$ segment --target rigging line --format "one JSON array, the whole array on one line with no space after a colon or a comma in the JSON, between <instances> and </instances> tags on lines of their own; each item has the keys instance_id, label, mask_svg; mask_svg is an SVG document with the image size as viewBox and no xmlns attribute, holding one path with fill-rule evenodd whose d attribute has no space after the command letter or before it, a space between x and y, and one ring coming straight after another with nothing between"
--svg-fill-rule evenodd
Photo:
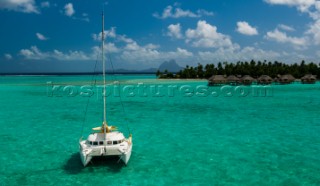
<instances>
[{"instance_id":1,"label":"rigging line","mask_svg":"<svg viewBox=\"0 0 320 186\"><path fill-rule=\"evenodd\" d=\"M97 54L97 59L96 59L94 67L93 72L94 73L91 78L91 86L94 86L92 87L96 86L97 80L97 76L96 69L98 61L98 59L100 55L100 53ZM91 96L89 96L87 100L85 109L84 114L83 120L82 123L82 127L80 136L82 136L84 130L84 126L86 119L88 107L90 100Z\"/></svg>"},{"instance_id":2,"label":"rigging line","mask_svg":"<svg viewBox=\"0 0 320 186\"><path fill-rule=\"evenodd\" d=\"M119 95L120 101L122 108L123 114L124 112L126 127L127 125L127 129L129 133L130 135L131 133L128 123L127 119L127 115L125 111L123 101L121 96L121 92L119 89ZM112 68L112 72L115 80L117 80L115 75L115 71L112 60L111 61L111 57L112 56L108 55L110 63ZM118 86L120 90L121 88L120 81L115 81L118 82Z\"/></svg>"}]
</instances>

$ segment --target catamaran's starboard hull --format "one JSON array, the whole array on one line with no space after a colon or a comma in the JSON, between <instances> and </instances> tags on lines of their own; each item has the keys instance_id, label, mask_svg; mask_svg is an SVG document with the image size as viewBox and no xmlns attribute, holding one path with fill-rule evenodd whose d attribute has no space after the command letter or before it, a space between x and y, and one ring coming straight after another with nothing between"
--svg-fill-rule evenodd
<instances>
[{"instance_id":1,"label":"catamaran's starboard hull","mask_svg":"<svg viewBox=\"0 0 320 186\"><path fill-rule=\"evenodd\" d=\"M132 148L132 144L133 146L132 142L129 147L128 151L121 156L121 160L123 161L126 166L129 161L131 156Z\"/></svg>"}]
</instances>

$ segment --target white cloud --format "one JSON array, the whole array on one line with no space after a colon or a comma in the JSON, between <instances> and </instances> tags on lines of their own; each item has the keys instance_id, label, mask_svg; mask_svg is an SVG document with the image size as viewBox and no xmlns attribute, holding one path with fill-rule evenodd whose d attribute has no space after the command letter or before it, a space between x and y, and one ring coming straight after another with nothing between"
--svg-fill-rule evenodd
<instances>
[{"instance_id":1,"label":"white cloud","mask_svg":"<svg viewBox=\"0 0 320 186\"><path fill-rule=\"evenodd\" d=\"M50 7L50 3L47 1L43 2L41 2L41 7L46 8Z\"/></svg>"},{"instance_id":2,"label":"white cloud","mask_svg":"<svg viewBox=\"0 0 320 186\"><path fill-rule=\"evenodd\" d=\"M191 42L194 47L214 48L225 47L232 47L233 45L229 36L225 35L221 33L217 32L217 27L209 24L205 21L200 20L197 24L197 28L195 29L188 29L186 32L186 41L187 43Z\"/></svg>"},{"instance_id":3,"label":"white cloud","mask_svg":"<svg viewBox=\"0 0 320 186\"><path fill-rule=\"evenodd\" d=\"M140 64L149 65L149 66L155 63L157 64L162 62L166 60L175 59L188 59L193 56L193 53L185 49L179 48L179 47L174 51L163 51L159 50L160 46L150 43L142 46L132 39L124 35L117 35L116 33L116 37L115 40L119 42L122 42L122 44L126 44L120 49L119 48L119 53L118 57L120 61L124 61L128 62L132 64Z\"/></svg>"},{"instance_id":4,"label":"white cloud","mask_svg":"<svg viewBox=\"0 0 320 186\"><path fill-rule=\"evenodd\" d=\"M142 49L136 42L130 42L132 43L127 43L127 44L124 49L126 50L133 51L134 51Z\"/></svg>"},{"instance_id":5,"label":"white cloud","mask_svg":"<svg viewBox=\"0 0 320 186\"><path fill-rule=\"evenodd\" d=\"M40 13L38 9L35 4L35 1L33 0L1 0L0 3L0 9L5 9L13 11L28 13Z\"/></svg>"},{"instance_id":6,"label":"white cloud","mask_svg":"<svg viewBox=\"0 0 320 186\"><path fill-rule=\"evenodd\" d=\"M203 16L214 16L214 13L212 12L207 11L207 10L206 10L201 9L197 10L197 12L200 17Z\"/></svg>"},{"instance_id":7,"label":"white cloud","mask_svg":"<svg viewBox=\"0 0 320 186\"><path fill-rule=\"evenodd\" d=\"M306 32L307 35L311 35L312 39L312 41L315 43L313 44L320 45L320 19L316 21L315 21Z\"/></svg>"},{"instance_id":8,"label":"white cloud","mask_svg":"<svg viewBox=\"0 0 320 186\"><path fill-rule=\"evenodd\" d=\"M141 65L142 64L155 62L153 61L157 60L162 57L161 53L157 50L143 48L138 47L134 49L136 50L128 50L128 49L122 52L122 53L119 58L130 63L136 63Z\"/></svg>"},{"instance_id":9,"label":"white cloud","mask_svg":"<svg viewBox=\"0 0 320 186\"><path fill-rule=\"evenodd\" d=\"M50 56L55 59L62 61L69 61L84 60L88 60L92 59L91 57L86 55L84 52L80 51L70 51L67 53L60 52L59 50L54 50L53 54L50 53Z\"/></svg>"},{"instance_id":10,"label":"white cloud","mask_svg":"<svg viewBox=\"0 0 320 186\"><path fill-rule=\"evenodd\" d=\"M313 5L315 4L316 0L266 0L264 1L270 4L277 5L282 5L293 6L297 7L300 11L305 12Z\"/></svg>"},{"instance_id":11,"label":"white cloud","mask_svg":"<svg viewBox=\"0 0 320 186\"><path fill-rule=\"evenodd\" d=\"M120 52L120 49L113 43L110 42L105 45L106 53L116 53Z\"/></svg>"},{"instance_id":12,"label":"white cloud","mask_svg":"<svg viewBox=\"0 0 320 186\"><path fill-rule=\"evenodd\" d=\"M316 1L314 5L314 9L311 11L310 9L308 12L310 17L315 20L319 20L320 18L320 1Z\"/></svg>"},{"instance_id":13,"label":"white cloud","mask_svg":"<svg viewBox=\"0 0 320 186\"><path fill-rule=\"evenodd\" d=\"M130 43L134 42L134 40L130 38L126 37L128 36L122 35L117 35L117 40L122 41L120 42Z\"/></svg>"},{"instance_id":14,"label":"white cloud","mask_svg":"<svg viewBox=\"0 0 320 186\"><path fill-rule=\"evenodd\" d=\"M10 60L13 58L11 54L4 54L5 59Z\"/></svg>"},{"instance_id":15,"label":"white cloud","mask_svg":"<svg viewBox=\"0 0 320 186\"><path fill-rule=\"evenodd\" d=\"M226 61L231 62L244 61L248 61L252 59L264 61L265 59L272 60L278 59L281 55L279 53L272 51L266 51L261 49L257 49L252 47L246 47L242 49L239 48L235 49L230 49L232 48L226 49L220 48L215 51L210 51L200 52L198 53L199 57L202 62L211 63L213 62L211 61L218 62Z\"/></svg>"},{"instance_id":16,"label":"white cloud","mask_svg":"<svg viewBox=\"0 0 320 186\"><path fill-rule=\"evenodd\" d=\"M71 3L69 3L64 6L65 14L65 15L70 16L72 16L75 12L74 7L73 9L73 4Z\"/></svg>"},{"instance_id":17,"label":"white cloud","mask_svg":"<svg viewBox=\"0 0 320 186\"><path fill-rule=\"evenodd\" d=\"M307 44L320 45L320 1L318 0L266 0L264 1L270 4L292 6L297 7L298 10L309 15L309 17L313 19L313 23L312 21L308 26L308 29L305 31L304 36L300 38L292 37L287 37L285 33L277 32L270 32L271 38L278 38L275 40L278 40L282 42L287 42L292 43L297 45L301 45L306 44L306 40L310 41L311 42ZM282 26L283 27L278 27L284 30L289 31L293 30L288 27L286 28Z\"/></svg>"},{"instance_id":18,"label":"white cloud","mask_svg":"<svg viewBox=\"0 0 320 186\"><path fill-rule=\"evenodd\" d=\"M44 35L40 33L36 33L36 35L38 39L43 41L48 40L48 38L44 36Z\"/></svg>"},{"instance_id":19,"label":"white cloud","mask_svg":"<svg viewBox=\"0 0 320 186\"><path fill-rule=\"evenodd\" d=\"M163 51L159 50L160 46L150 43L143 45L138 44L138 42L130 38L125 35L121 35L117 34L115 28L110 28L112 29L106 31L106 35L109 35L109 42L107 42L106 52L110 52L117 53L114 57L121 61L125 61L131 64L147 65L151 66L155 63L157 64L163 62L164 60L177 59L183 59L188 60L193 57L193 53L187 50L178 47L175 51ZM93 35L93 38L96 40L101 37L101 33ZM123 47L117 47L113 42L110 46L110 41L114 40L118 45ZM95 51L100 51L99 47L95 47Z\"/></svg>"},{"instance_id":20,"label":"white cloud","mask_svg":"<svg viewBox=\"0 0 320 186\"><path fill-rule=\"evenodd\" d=\"M113 53L117 53L121 51L121 49L119 49L114 43L108 42L110 43L105 44L105 53L108 54ZM101 55L101 47L99 46L96 46L92 47L93 54L88 55L93 57L95 56L100 55Z\"/></svg>"},{"instance_id":21,"label":"white cloud","mask_svg":"<svg viewBox=\"0 0 320 186\"><path fill-rule=\"evenodd\" d=\"M179 23L177 24L172 24L168 26L168 31L167 35L173 38L181 39L183 37L181 31L181 27Z\"/></svg>"},{"instance_id":22,"label":"white cloud","mask_svg":"<svg viewBox=\"0 0 320 186\"><path fill-rule=\"evenodd\" d=\"M43 53L35 46L33 46L29 49L24 49L20 50L20 55L24 56L27 59L38 59L36 60L44 59L46 58L48 54L44 53Z\"/></svg>"},{"instance_id":23,"label":"white cloud","mask_svg":"<svg viewBox=\"0 0 320 186\"><path fill-rule=\"evenodd\" d=\"M155 45L155 44L150 43L146 45L145 44L145 48L150 49L157 49L161 47L159 45Z\"/></svg>"},{"instance_id":24,"label":"white cloud","mask_svg":"<svg viewBox=\"0 0 320 186\"><path fill-rule=\"evenodd\" d=\"M105 30L104 32L104 36L108 38L106 38L104 39L111 38L116 38L117 36L116 32L116 28L114 27L113 27L109 30ZM98 33L100 34L92 34L92 38L97 41L101 41L102 37L102 32Z\"/></svg>"},{"instance_id":25,"label":"white cloud","mask_svg":"<svg viewBox=\"0 0 320 186\"><path fill-rule=\"evenodd\" d=\"M286 31L295 31L295 29L294 28L287 25L281 24L280 25L279 23L278 28L283 30Z\"/></svg>"},{"instance_id":26,"label":"white cloud","mask_svg":"<svg viewBox=\"0 0 320 186\"><path fill-rule=\"evenodd\" d=\"M86 60L95 59L91 57L93 56L89 56L84 53L85 52L79 51L69 51L68 53L64 53L56 49L51 52L43 52L35 46L33 46L29 49L22 49L19 54L26 58L26 59L33 60L57 60L65 61L78 60Z\"/></svg>"},{"instance_id":27,"label":"white cloud","mask_svg":"<svg viewBox=\"0 0 320 186\"><path fill-rule=\"evenodd\" d=\"M266 36L265 36L267 39L276 41L282 43L288 43L301 47L306 47L307 43L307 38L303 37L299 38L298 37L294 37L286 36L288 35L284 32L282 32L277 29L273 30L275 31L271 31L267 32Z\"/></svg>"},{"instance_id":28,"label":"white cloud","mask_svg":"<svg viewBox=\"0 0 320 186\"><path fill-rule=\"evenodd\" d=\"M169 52L169 55L172 55L172 58L180 58L184 57L182 58L188 57L192 57L193 55L193 53L188 51L189 50L183 49L178 47L176 51L174 52Z\"/></svg>"},{"instance_id":29,"label":"white cloud","mask_svg":"<svg viewBox=\"0 0 320 186\"><path fill-rule=\"evenodd\" d=\"M258 33L257 29L249 25L247 22L243 21L239 21L238 23L237 21L237 31L242 34L251 36L254 35L258 35Z\"/></svg>"},{"instance_id":30,"label":"white cloud","mask_svg":"<svg viewBox=\"0 0 320 186\"><path fill-rule=\"evenodd\" d=\"M181 48L177 48L176 51L170 51L166 52L153 49L148 49L144 47L139 47L138 49L134 50L124 50L120 56L121 61L126 61L130 63L145 64L143 65L149 64L153 64L154 67L156 63L157 64L158 64L166 60L175 59L180 59L189 60L193 57L193 53Z\"/></svg>"},{"instance_id":31,"label":"white cloud","mask_svg":"<svg viewBox=\"0 0 320 186\"><path fill-rule=\"evenodd\" d=\"M197 9L197 13L195 13L189 10L184 10L178 7L167 6L163 11L161 16L159 13L154 13L153 16L160 19L173 18L188 17L195 18L205 16L212 16L214 15L213 12L210 12L202 9L198 10Z\"/></svg>"}]
</instances>

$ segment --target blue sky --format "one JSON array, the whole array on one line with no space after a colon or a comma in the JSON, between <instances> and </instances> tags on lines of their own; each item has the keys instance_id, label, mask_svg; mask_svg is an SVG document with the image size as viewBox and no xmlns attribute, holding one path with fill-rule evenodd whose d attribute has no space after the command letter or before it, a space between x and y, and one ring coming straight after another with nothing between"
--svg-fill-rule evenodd
<instances>
[{"instance_id":1,"label":"blue sky","mask_svg":"<svg viewBox=\"0 0 320 186\"><path fill-rule=\"evenodd\" d=\"M133 1L125 0L94 1L86 0L60 0L56 1L40 0L0 0L0 17L1 21L0 38L1 42L0 53L0 73L7 72L92 72L96 59L100 52L101 22L101 11L103 7L105 12L106 50L116 68L135 69L157 68L162 62L175 59L180 66L213 63L221 61L235 62L241 60L262 60L272 61L276 60L288 63L293 63L303 61L320 63L320 0L191 0L187 1L149 0L137 0Z\"/></svg>"}]
</instances>

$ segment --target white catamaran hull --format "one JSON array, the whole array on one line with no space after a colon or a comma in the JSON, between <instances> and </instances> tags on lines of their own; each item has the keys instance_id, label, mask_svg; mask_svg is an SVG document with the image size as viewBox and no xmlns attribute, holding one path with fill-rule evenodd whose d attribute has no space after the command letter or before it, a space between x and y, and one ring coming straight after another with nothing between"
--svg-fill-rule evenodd
<instances>
[{"instance_id":1,"label":"white catamaran hull","mask_svg":"<svg viewBox=\"0 0 320 186\"><path fill-rule=\"evenodd\" d=\"M83 165L85 166L91 161L92 157L93 156L88 155L91 154L85 151L80 151L80 157Z\"/></svg>"},{"instance_id":2,"label":"white catamaran hull","mask_svg":"<svg viewBox=\"0 0 320 186\"><path fill-rule=\"evenodd\" d=\"M132 149L132 142L129 147L129 150L121 156L121 160L125 163L126 166L129 160L130 160Z\"/></svg>"},{"instance_id":3,"label":"white catamaran hull","mask_svg":"<svg viewBox=\"0 0 320 186\"><path fill-rule=\"evenodd\" d=\"M84 166L87 166L90 161L91 161L93 157L110 156L119 156L119 157L123 162L126 166L130 159L132 150L132 139L131 137L127 140L126 140L119 144L115 145L101 145L95 146L88 144L88 140L81 140L79 141L80 151L80 155L81 161Z\"/></svg>"}]
</instances>

